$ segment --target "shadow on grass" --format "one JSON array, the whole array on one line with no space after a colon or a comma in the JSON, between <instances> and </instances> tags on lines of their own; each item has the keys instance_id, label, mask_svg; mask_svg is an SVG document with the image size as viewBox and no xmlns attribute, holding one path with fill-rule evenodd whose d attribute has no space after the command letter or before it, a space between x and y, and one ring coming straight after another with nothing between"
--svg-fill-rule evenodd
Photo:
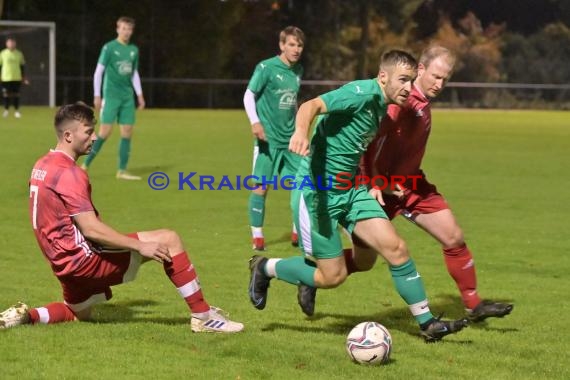
<instances>
[{"instance_id":1,"label":"shadow on grass","mask_svg":"<svg viewBox=\"0 0 570 380\"><path fill-rule=\"evenodd\" d=\"M263 331L284 330L290 330L308 333L323 333L345 335L357 324L364 321L376 321L381 323L391 330L395 330L400 331L412 336L419 336L419 330L417 325L410 314L407 307L392 307L388 306L389 308L374 314L363 314L333 313L317 312L314 316L305 318L310 324L298 324L292 325L278 322L269 324L262 329ZM435 301L430 302L430 308L433 314L437 317L444 311L443 319L458 319L465 316L465 312L460 297L449 294L435 296ZM518 328L498 328L490 327L486 321L482 323L472 324L467 328L473 328L506 333L518 332ZM471 344L472 340L458 340L448 341L454 344ZM326 326L315 326L312 322L321 321L329 322ZM500 300L504 302L510 301Z\"/></svg>"},{"instance_id":2,"label":"shadow on grass","mask_svg":"<svg viewBox=\"0 0 570 380\"><path fill-rule=\"evenodd\" d=\"M290 248L295 249L300 253L299 248L291 246L291 233L289 232L287 233L283 233L280 237L269 240L266 241L266 245L270 248L271 245L274 245L287 243Z\"/></svg>"},{"instance_id":3,"label":"shadow on grass","mask_svg":"<svg viewBox=\"0 0 570 380\"><path fill-rule=\"evenodd\" d=\"M162 164L160 165L135 166L129 167L129 172L141 176L145 179L151 174L155 172L166 172L175 166L171 164ZM171 173L165 173L169 175Z\"/></svg>"},{"instance_id":4,"label":"shadow on grass","mask_svg":"<svg viewBox=\"0 0 570 380\"><path fill-rule=\"evenodd\" d=\"M93 319L89 322L94 323L134 323L145 322L169 325L188 324L190 320L188 316L174 317L150 317L147 315L155 312L151 308L159 304L155 301L142 299L113 303L109 303L98 305L94 308Z\"/></svg>"}]
</instances>

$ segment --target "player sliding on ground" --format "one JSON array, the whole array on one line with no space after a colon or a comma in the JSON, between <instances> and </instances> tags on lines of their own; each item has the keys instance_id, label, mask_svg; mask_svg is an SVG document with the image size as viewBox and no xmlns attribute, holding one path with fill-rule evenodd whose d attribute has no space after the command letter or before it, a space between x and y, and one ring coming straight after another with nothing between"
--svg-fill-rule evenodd
<instances>
[{"instance_id":1,"label":"player sliding on ground","mask_svg":"<svg viewBox=\"0 0 570 380\"><path fill-rule=\"evenodd\" d=\"M456 283L469 319L473 322L480 322L490 317L503 317L512 311L514 305L481 299L478 293L474 261L472 255L463 238L463 233L443 196L438 192L436 187L427 181L424 173L420 168L431 129L431 109L430 100L441 92L452 74L456 57L447 49L440 46L433 46L426 49L420 57L418 75L407 101L402 107L390 104L386 117L382 119L378 134L370 145L363 159L361 167L363 175L370 177L380 175L388 178L396 176L407 177L419 177L418 181L407 181L394 191L387 185L383 191L373 190L376 197L390 219L402 215L432 236L441 244L447 270ZM316 289L299 287L299 298L303 312L308 315L313 315L314 311ZM352 249L346 249L344 253L349 274L359 271L360 265L353 257Z\"/></svg>"},{"instance_id":2,"label":"player sliding on ground","mask_svg":"<svg viewBox=\"0 0 570 380\"><path fill-rule=\"evenodd\" d=\"M430 311L423 283L407 250L405 243L398 235L379 204L365 186L343 190L336 188L335 173L351 173L353 184L360 159L378 129L378 122L386 113L388 104L404 104L411 90L412 84L417 72L417 61L404 51L392 50L382 56L378 78L356 81L304 103L300 108L296 120L296 130L291 139L289 149L303 157L297 176L297 184L308 176L313 182L333 177L332 187L328 190L306 188L293 190L291 201L295 222L298 229L300 246L305 256L278 259L253 256L250 262L251 277L249 287L249 296L255 307L261 309L265 308L270 280L274 277L293 284L321 288L334 288L343 283L347 276L347 267L344 259L339 227L344 227L353 237L355 256L363 270L370 270L374 265L379 254L387 261L396 289L407 304L420 327L420 333L428 341L434 341L461 330L467 325L467 320L444 321L434 317ZM310 145L308 136L310 124L318 114L323 115L318 119Z\"/></svg>"},{"instance_id":3,"label":"player sliding on ground","mask_svg":"<svg viewBox=\"0 0 570 380\"><path fill-rule=\"evenodd\" d=\"M243 324L231 321L225 317L220 309L210 306L205 300L194 268L177 233L164 229L123 235L102 222L91 200L91 187L87 173L75 165L80 156L88 154L96 138L94 131L95 121L93 110L81 102L61 107L55 115L55 130L58 142L55 148L37 161L32 170L29 186L30 190L29 209L34 233L41 249L62 287L64 302L57 302L31 309L23 303L18 303L0 314L0 328L7 328L23 324L55 323L90 319L93 305L106 301L112 297L111 287L134 279L141 264L152 260L162 263L165 272L189 307L191 314L191 329L195 332L214 332L231 333L243 330Z\"/></svg>"}]
</instances>

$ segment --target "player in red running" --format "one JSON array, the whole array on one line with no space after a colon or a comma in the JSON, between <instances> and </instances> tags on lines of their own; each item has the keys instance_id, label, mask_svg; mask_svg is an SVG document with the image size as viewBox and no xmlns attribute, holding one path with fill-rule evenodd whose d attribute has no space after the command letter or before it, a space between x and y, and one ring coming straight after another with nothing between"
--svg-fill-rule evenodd
<instances>
[{"instance_id":1,"label":"player in red running","mask_svg":"<svg viewBox=\"0 0 570 380\"><path fill-rule=\"evenodd\" d=\"M433 46L426 49L419 59L418 74L406 103L401 107L394 105L389 105L387 115L382 120L378 134L370 145L361 162L361 174L369 176L382 175L389 179L395 176L405 176L410 179L403 186L397 185L393 192L390 185L383 190L373 188L371 192L381 204L390 220L400 214L431 235L441 244L446 265L449 273L455 281L459 290L469 318L473 322L482 321L489 317L502 317L510 313L513 308L512 304L481 300L477 290L475 267L472 255L464 240L463 233L443 196L439 193L434 185L428 182L421 168L422 161L431 129L431 110L430 99L435 97L442 91L453 72L455 57L448 49L440 46ZM299 302L306 315L314 314L315 289L303 288L299 290ZM352 249L345 249L345 258L350 273L358 271L358 263L352 259ZM412 176L418 175L422 177L418 180ZM380 188L385 187L378 182Z\"/></svg>"},{"instance_id":2,"label":"player in red running","mask_svg":"<svg viewBox=\"0 0 570 380\"><path fill-rule=\"evenodd\" d=\"M91 187L87 173L75 165L78 158L89 153L96 138L94 131L95 121L93 110L82 102L62 106L55 115L55 130L58 142L55 148L37 161L32 170L29 185L30 190L29 207L32 226L39 245L62 287L64 302L57 302L31 309L23 303L18 303L0 314L0 328L7 328L27 323L55 323L90 319L93 305L111 299L111 287L134 279L141 263L153 260L163 264L165 272L189 307L191 314L191 329L195 332L219 332L228 333L242 331L243 324L231 321L225 317L220 309L210 306L205 300L194 268L177 233L166 229L139 232L127 235L123 235L102 222L91 200Z\"/></svg>"}]
</instances>

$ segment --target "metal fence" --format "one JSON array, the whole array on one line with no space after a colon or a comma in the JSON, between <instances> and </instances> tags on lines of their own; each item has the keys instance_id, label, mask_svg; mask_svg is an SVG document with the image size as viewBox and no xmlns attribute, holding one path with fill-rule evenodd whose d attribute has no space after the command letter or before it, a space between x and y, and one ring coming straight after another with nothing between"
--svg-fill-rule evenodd
<instances>
[{"instance_id":1,"label":"metal fence","mask_svg":"<svg viewBox=\"0 0 570 380\"><path fill-rule=\"evenodd\" d=\"M480 108L525 109L525 108L570 110L570 84L535 84L513 83L482 83L450 82L433 105L452 108ZM243 108L242 98L249 80L181 78L143 78L142 79L147 106L155 108ZM61 104L75 101L80 99L92 102L92 78L60 76L57 80L57 103ZM298 101L304 101L343 85L345 81L303 80Z\"/></svg>"}]
</instances>

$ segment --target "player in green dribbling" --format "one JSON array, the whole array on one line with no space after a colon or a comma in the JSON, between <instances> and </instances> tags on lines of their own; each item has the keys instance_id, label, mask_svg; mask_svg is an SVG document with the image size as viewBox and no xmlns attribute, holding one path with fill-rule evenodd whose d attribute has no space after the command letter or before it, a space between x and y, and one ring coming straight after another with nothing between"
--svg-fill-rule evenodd
<instances>
[{"instance_id":1,"label":"player in green dribbling","mask_svg":"<svg viewBox=\"0 0 570 380\"><path fill-rule=\"evenodd\" d=\"M467 320L445 321L434 317L430 310L422 279L409 255L405 242L399 237L377 200L381 190L358 185L356 176L360 160L377 131L379 122L386 114L388 104L404 105L411 91L417 72L418 62L408 53L398 50L391 50L382 55L377 78L351 82L336 90L329 92L302 104L296 116L296 129L290 141L289 150L303 156L295 183L304 183L304 179L309 178L314 186L300 186L293 190L291 204L299 234L299 243L304 255L282 259L253 256L250 261L249 298L257 310L265 308L270 281L273 277L295 285L304 285L314 288L335 288L344 282L348 272L338 227L344 227L351 235L354 247L353 260L361 272L371 270L379 254L387 263L396 289L406 303L420 328L420 334L428 341L436 341L467 326ZM318 116L310 144L308 135L310 124ZM343 173L343 182L336 176ZM353 185L346 188L347 179Z\"/></svg>"}]
</instances>

